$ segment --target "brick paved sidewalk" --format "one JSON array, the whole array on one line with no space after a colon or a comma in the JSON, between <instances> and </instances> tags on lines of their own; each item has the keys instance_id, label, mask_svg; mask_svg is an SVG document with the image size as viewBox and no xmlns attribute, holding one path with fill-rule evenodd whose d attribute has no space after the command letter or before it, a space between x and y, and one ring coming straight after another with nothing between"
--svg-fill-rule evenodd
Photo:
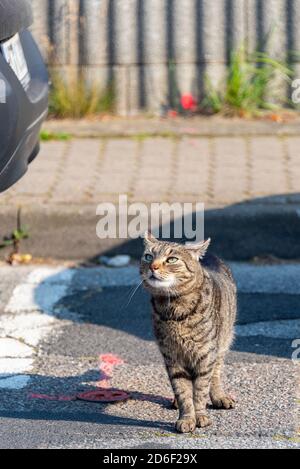
<instances>
[{"instance_id":1,"label":"brick paved sidewalk","mask_svg":"<svg viewBox=\"0 0 300 469\"><path fill-rule=\"evenodd\" d=\"M258 137L203 137L124 139L73 139L67 142L54 142L44 143L38 159L33 162L27 175L13 188L0 197L0 205L5 206L19 205L44 204L55 206L63 204L86 205L117 199L119 194L128 194L130 200L148 202L157 201L203 201L209 206L222 206L263 197L300 192L300 166L299 161L300 137L266 136ZM299 202L299 197L295 196L286 199Z\"/></svg>"}]
</instances>

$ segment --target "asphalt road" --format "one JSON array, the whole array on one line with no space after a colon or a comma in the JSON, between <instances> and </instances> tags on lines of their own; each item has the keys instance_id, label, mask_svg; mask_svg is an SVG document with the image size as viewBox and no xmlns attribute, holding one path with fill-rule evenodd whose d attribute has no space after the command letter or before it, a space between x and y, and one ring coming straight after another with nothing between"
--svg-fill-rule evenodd
<instances>
[{"instance_id":1,"label":"asphalt road","mask_svg":"<svg viewBox=\"0 0 300 469\"><path fill-rule=\"evenodd\" d=\"M300 265L257 267L237 263L233 267L239 288L239 317L233 349L227 359L226 378L227 389L238 399L237 409L230 412L210 410L214 423L212 427L187 436L178 435L173 431L177 413L169 407L172 395L160 355L152 336L149 301L146 293L139 289L135 292L139 280L137 267L112 270L103 268L74 270L47 267L29 268L0 268L0 433L0 448L200 448L300 448L299 419L299 362L291 359L300 356L300 300ZM128 391L132 398L122 404L96 404L74 400L80 391L93 390L100 387L111 387Z\"/></svg>"}]
</instances>

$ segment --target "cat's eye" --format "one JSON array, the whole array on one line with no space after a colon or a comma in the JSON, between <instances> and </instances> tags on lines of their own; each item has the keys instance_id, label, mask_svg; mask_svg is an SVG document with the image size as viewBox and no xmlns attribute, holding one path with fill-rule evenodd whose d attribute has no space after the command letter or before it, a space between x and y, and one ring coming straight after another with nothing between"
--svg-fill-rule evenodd
<instances>
[{"instance_id":1,"label":"cat's eye","mask_svg":"<svg viewBox=\"0 0 300 469\"><path fill-rule=\"evenodd\" d=\"M174 257L171 257L167 259L167 263L170 264L174 264L178 262L178 258Z\"/></svg>"},{"instance_id":2,"label":"cat's eye","mask_svg":"<svg viewBox=\"0 0 300 469\"><path fill-rule=\"evenodd\" d=\"M144 259L146 262L152 262L154 258L151 254L145 254Z\"/></svg>"}]
</instances>

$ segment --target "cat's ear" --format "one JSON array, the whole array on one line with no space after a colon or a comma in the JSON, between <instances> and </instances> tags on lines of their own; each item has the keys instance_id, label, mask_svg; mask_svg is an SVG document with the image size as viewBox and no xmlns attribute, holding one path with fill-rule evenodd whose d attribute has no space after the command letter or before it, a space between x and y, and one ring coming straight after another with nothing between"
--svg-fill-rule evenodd
<instances>
[{"instance_id":1,"label":"cat's ear","mask_svg":"<svg viewBox=\"0 0 300 469\"><path fill-rule=\"evenodd\" d=\"M150 231L147 231L144 236L144 244L147 246L152 245L158 242L158 240L154 237Z\"/></svg>"},{"instance_id":2,"label":"cat's ear","mask_svg":"<svg viewBox=\"0 0 300 469\"><path fill-rule=\"evenodd\" d=\"M187 244L186 243L186 248L190 253L196 260L203 259L211 243L211 239L210 238L207 240L199 243Z\"/></svg>"}]
</instances>

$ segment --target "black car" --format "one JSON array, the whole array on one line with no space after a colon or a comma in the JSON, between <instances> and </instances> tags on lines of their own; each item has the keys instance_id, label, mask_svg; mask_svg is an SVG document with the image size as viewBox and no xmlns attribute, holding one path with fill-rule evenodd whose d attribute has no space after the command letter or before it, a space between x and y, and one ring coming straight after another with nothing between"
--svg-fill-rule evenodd
<instances>
[{"instance_id":1,"label":"black car","mask_svg":"<svg viewBox=\"0 0 300 469\"><path fill-rule=\"evenodd\" d=\"M39 137L41 126L47 114L48 108L48 97L49 83L48 74L41 55L33 38L28 29L33 21L31 7L28 0L0 0L0 7L0 192L6 190L18 180L27 171L28 165L37 155L39 151Z\"/></svg>"}]
</instances>

